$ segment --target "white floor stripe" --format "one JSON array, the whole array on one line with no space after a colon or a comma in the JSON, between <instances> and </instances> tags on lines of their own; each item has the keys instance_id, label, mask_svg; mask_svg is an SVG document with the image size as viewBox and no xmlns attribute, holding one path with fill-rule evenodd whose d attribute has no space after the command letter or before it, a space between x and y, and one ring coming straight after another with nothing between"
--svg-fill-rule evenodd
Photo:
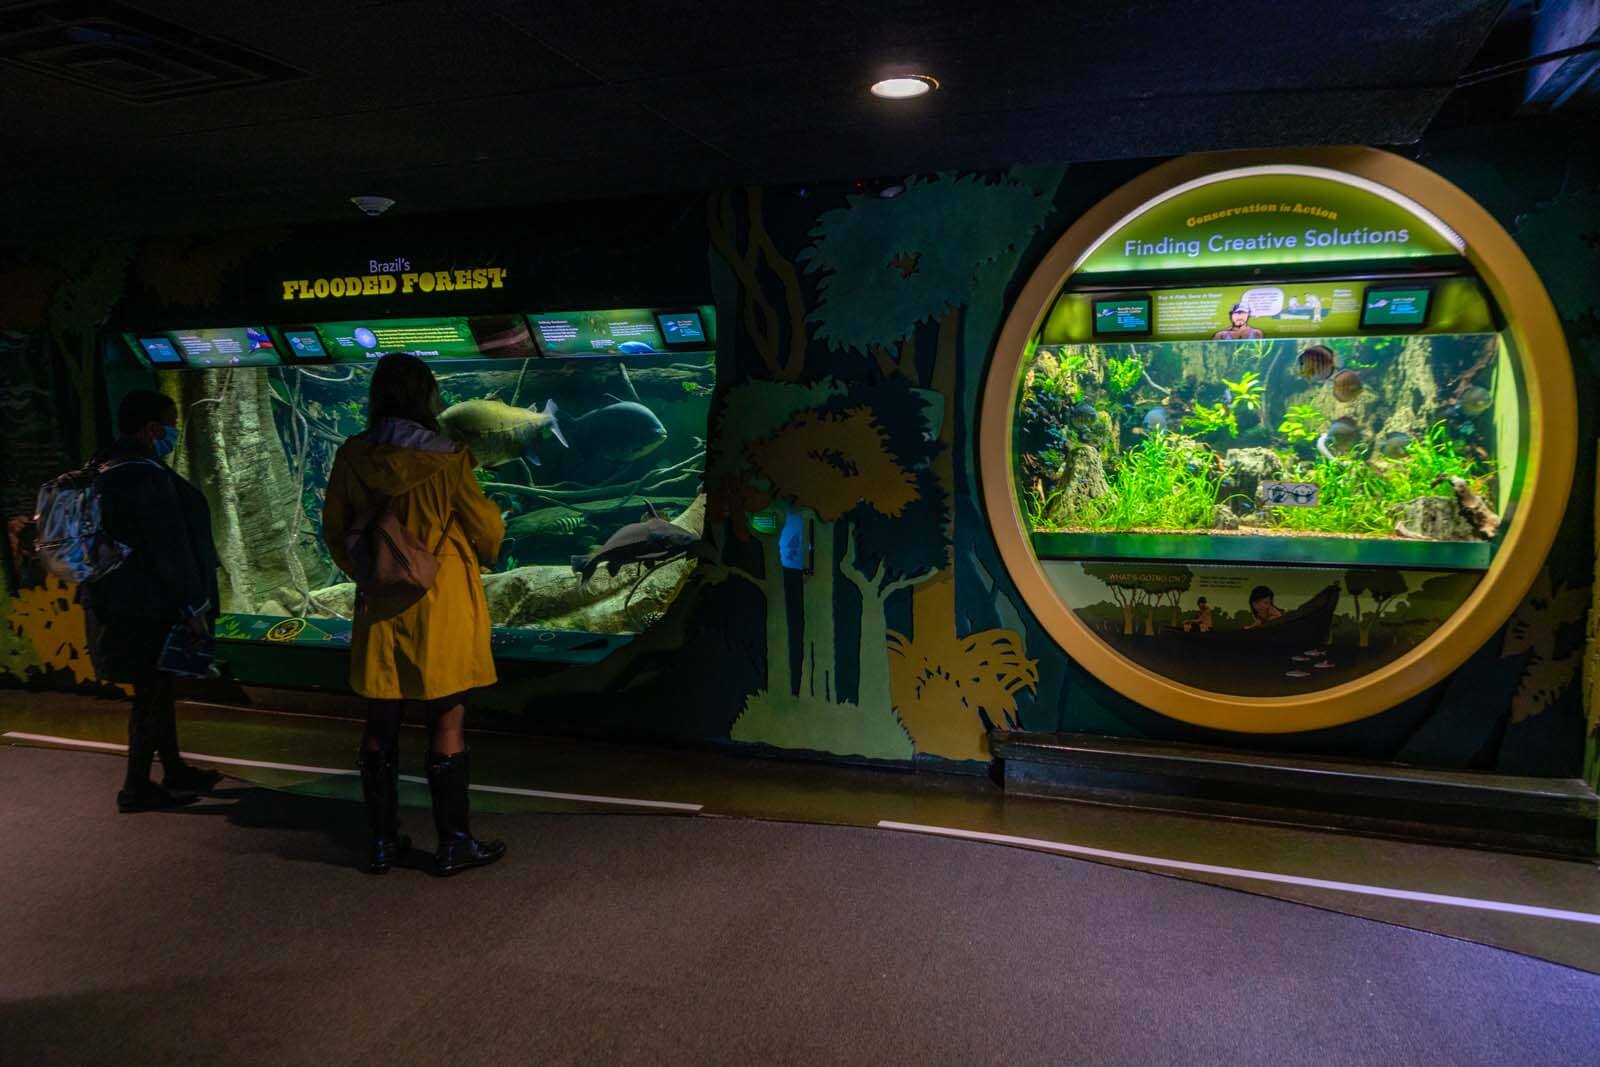
<instances>
[{"instance_id":1,"label":"white floor stripe","mask_svg":"<svg viewBox=\"0 0 1600 1067\"><path fill-rule=\"evenodd\" d=\"M477 784L472 784L469 788L476 791L608 805L680 811L695 813L703 810L703 805L699 804L549 791ZM302 772L323 775L357 776L360 772L354 768L335 768L228 757L184 751L180 753L186 759L214 764ZM127 745L21 732L5 732L3 738L106 751L126 752ZM403 781L426 784L426 778L410 775L399 775Z\"/></svg>"},{"instance_id":2,"label":"white floor stripe","mask_svg":"<svg viewBox=\"0 0 1600 1067\"><path fill-rule=\"evenodd\" d=\"M882 820L876 825L880 828L1017 846L1091 858L1138 864L1143 866L1305 887L1340 892L1598 925L1600 914L1573 911L1320 879L1156 857L1038 839L936 826Z\"/></svg>"}]
</instances>

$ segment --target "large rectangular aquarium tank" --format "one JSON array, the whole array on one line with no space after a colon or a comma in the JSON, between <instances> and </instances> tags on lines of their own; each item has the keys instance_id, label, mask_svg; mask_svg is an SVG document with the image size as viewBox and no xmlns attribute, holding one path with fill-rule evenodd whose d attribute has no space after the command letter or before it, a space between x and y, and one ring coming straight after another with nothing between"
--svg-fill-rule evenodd
<instances>
[{"instance_id":1,"label":"large rectangular aquarium tank","mask_svg":"<svg viewBox=\"0 0 1600 1067\"><path fill-rule=\"evenodd\" d=\"M1337 337L1124 341L1037 346L1025 364L1016 402L1014 471L1018 504L1041 558L1129 556L1442 566L1476 569L1487 565L1516 474L1518 435L1516 384L1498 334L1395 333Z\"/></svg>"},{"instance_id":2,"label":"large rectangular aquarium tank","mask_svg":"<svg viewBox=\"0 0 1600 1067\"><path fill-rule=\"evenodd\" d=\"M498 655L593 659L662 617L702 552L704 440L715 371L712 351L608 353L601 358L440 359L431 363L440 387L445 431L479 433L477 479L506 520L506 541L484 577ZM364 431L372 361L196 368L161 375L161 386L182 405L183 438L174 466L206 493L222 565L220 637L304 644L348 642L355 590L331 559L321 537L322 508L335 452L348 437Z\"/></svg>"}]
</instances>

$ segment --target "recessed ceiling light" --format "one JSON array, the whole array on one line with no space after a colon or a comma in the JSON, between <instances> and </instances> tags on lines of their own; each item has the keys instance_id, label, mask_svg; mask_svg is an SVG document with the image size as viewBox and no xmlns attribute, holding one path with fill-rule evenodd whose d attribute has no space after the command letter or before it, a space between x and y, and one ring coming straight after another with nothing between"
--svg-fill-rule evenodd
<instances>
[{"instance_id":1,"label":"recessed ceiling light","mask_svg":"<svg viewBox=\"0 0 1600 1067\"><path fill-rule=\"evenodd\" d=\"M879 97L889 99L905 99L923 95L939 87L938 81L929 75L918 74L893 77L881 80L869 87L872 94Z\"/></svg>"}]
</instances>

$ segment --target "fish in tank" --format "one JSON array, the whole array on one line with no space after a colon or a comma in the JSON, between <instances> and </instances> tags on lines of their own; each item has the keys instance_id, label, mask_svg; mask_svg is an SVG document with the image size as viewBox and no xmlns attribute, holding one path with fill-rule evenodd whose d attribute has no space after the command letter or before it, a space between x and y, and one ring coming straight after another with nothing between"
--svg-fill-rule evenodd
<instances>
[{"instance_id":1,"label":"fish in tank","mask_svg":"<svg viewBox=\"0 0 1600 1067\"><path fill-rule=\"evenodd\" d=\"M1308 339L1265 339L1041 345L1026 363L1016 399L1014 448L1017 497L1031 533L1180 533L1435 541L1482 541L1492 537L1503 508L1497 420L1502 398L1515 403L1514 383L1497 381L1498 338L1492 334L1412 335Z\"/></svg>"},{"instance_id":2,"label":"fish in tank","mask_svg":"<svg viewBox=\"0 0 1600 1067\"><path fill-rule=\"evenodd\" d=\"M483 574L491 620L496 627L622 635L637 633L663 614L702 554L706 425L715 378L714 355L684 352L594 359L458 360L434 362L442 403L441 428L475 454L479 484L505 517L506 535L498 560ZM364 430L372 363L218 369L167 376L161 384L180 404L184 436L174 465L208 496L219 553L222 611L239 616L350 620L355 587L331 560L321 539L321 510L335 453L345 439Z\"/></svg>"}]
</instances>

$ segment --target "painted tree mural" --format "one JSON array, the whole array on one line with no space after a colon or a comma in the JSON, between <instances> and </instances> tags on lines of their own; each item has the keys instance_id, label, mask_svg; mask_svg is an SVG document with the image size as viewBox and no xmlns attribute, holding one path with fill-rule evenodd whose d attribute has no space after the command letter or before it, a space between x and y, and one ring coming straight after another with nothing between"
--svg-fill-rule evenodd
<instances>
[{"instance_id":1,"label":"painted tree mural","mask_svg":"<svg viewBox=\"0 0 1600 1067\"><path fill-rule=\"evenodd\" d=\"M731 390L723 410L751 431L790 411L789 418L763 435L713 453L710 478L722 487L721 495L752 511L777 501L807 517L815 569L802 582L801 676L791 680L785 594L775 536L762 537L764 573L761 578L725 563L723 569L758 586L767 600L768 688L750 696L732 732L734 739L880 758L907 759L913 754L910 739L893 711L887 662L888 635L885 604L892 595L934 574L946 541L939 523L948 508L928 463L938 448L927 428L924 400L902 382L872 385L827 382L776 389L758 382ZM860 636L854 648L842 649L834 624L840 610L841 574L859 596ZM840 657L849 654L857 682L854 702L840 689ZM906 527L932 524L935 536L927 541L903 536ZM759 402L765 415L752 414Z\"/></svg>"},{"instance_id":2,"label":"painted tree mural","mask_svg":"<svg viewBox=\"0 0 1600 1067\"><path fill-rule=\"evenodd\" d=\"M814 243L799 255L808 273L818 275L818 304L810 315L818 338L834 350L861 357L866 374L902 381L929 393L931 436L938 447L928 463L942 512L925 530L932 549L933 531L947 531L952 523L957 369L964 345L979 359L994 324L983 315L978 336L964 338L964 315L995 264L1010 263L1050 212L1050 197L1009 176L998 179L944 175L909 181L903 193L891 199L862 195L848 197L845 207L824 213L812 233ZM986 725L973 708L911 681L923 674L918 663L965 663L971 647L957 629L950 542L940 535L930 573L917 581L878 578L852 563L844 574L862 592L864 602L883 600L913 585L911 634L891 634L882 651L899 662L885 665L884 676L905 680L893 694L894 705L917 722L928 723L948 714L963 724L954 733L924 728L918 750L955 759L983 759L987 753ZM862 637L862 686L877 678L877 655ZM979 645L1005 639L1020 657L1021 637L1012 630L977 635ZM932 700L943 706L911 708ZM869 609L868 625L875 624L875 609ZM912 526L900 525L902 540Z\"/></svg>"},{"instance_id":3,"label":"painted tree mural","mask_svg":"<svg viewBox=\"0 0 1600 1067\"><path fill-rule=\"evenodd\" d=\"M1113 600L1122 610L1123 636L1133 636L1138 608L1146 603L1150 594L1147 586L1137 569L1122 563L1082 564L1082 571L1086 576L1098 579L1106 586Z\"/></svg>"},{"instance_id":4,"label":"painted tree mural","mask_svg":"<svg viewBox=\"0 0 1600 1067\"><path fill-rule=\"evenodd\" d=\"M1349 570L1346 575L1345 584L1355 604L1360 648L1369 648L1371 634L1384 609L1393 601L1405 595L1410 590L1404 572L1391 569ZM1363 615L1361 604L1363 595L1369 596L1373 602L1372 608Z\"/></svg>"}]
</instances>

